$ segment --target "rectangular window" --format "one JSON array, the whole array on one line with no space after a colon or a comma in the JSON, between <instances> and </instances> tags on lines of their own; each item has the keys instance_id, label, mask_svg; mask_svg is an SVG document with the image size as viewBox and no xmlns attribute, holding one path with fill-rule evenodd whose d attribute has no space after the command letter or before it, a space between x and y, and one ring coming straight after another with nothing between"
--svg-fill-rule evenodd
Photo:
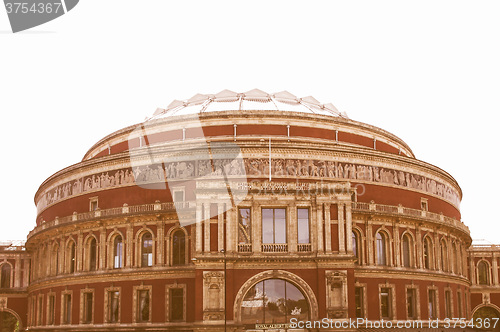
<instances>
[{"instance_id":1,"label":"rectangular window","mask_svg":"<svg viewBox=\"0 0 500 332\"><path fill-rule=\"evenodd\" d=\"M462 304L462 298L460 290L458 293L457 291L457 300L458 318L465 318L461 315L463 315Z\"/></svg>"},{"instance_id":2,"label":"rectangular window","mask_svg":"<svg viewBox=\"0 0 500 332\"><path fill-rule=\"evenodd\" d=\"M267 244L282 244L286 243L286 214L285 209L269 209L265 208L267 209L262 209L262 243Z\"/></svg>"},{"instance_id":3,"label":"rectangular window","mask_svg":"<svg viewBox=\"0 0 500 332\"><path fill-rule=\"evenodd\" d=\"M362 287L355 287L355 302L356 318L364 318L364 288Z\"/></svg>"},{"instance_id":4,"label":"rectangular window","mask_svg":"<svg viewBox=\"0 0 500 332\"><path fill-rule=\"evenodd\" d=\"M55 295L49 295L48 298L48 309L47 324L49 325L53 325L55 321Z\"/></svg>"},{"instance_id":5,"label":"rectangular window","mask_svg":"<svg viewBox=\"0 0 500 332\"><path fill-rule=\"evenodd\" d=\"M83 323L88 324L92 323L93 317L93 293L91 292L86 292L88 293L83 293L84 298L83 309Z\"/></svg>"},{"instance_id":6,"label":"rectangular window","mask_svg":"<svg viewBox=\"0 0 500 332\"><path fill-rule=\"evenodd\" d=\"M436 294L436 290L430 289L428 292L428 309L429 319L436 319L437 317L437 309Z\"/></svg>"},{"instance_id":7,"label":"rectangular window","mask_svg":"<svg viewBox=\"0 0 500 332\"><path fill-rule=\"evenodd\" d=\"M170 299L169 304L169 315L170 321L183 321L184 319L184 296L183 289L181 288L172 288L169 295Z\"/></svg>"},{"instance_id":8,"label":"rectangular window","mask_svg":"<svg viewBox=\"0 0 500 332\"><path fill-rule=\"evenodd\" d=\"M71 324L71 314L72 302L72 298L71 294L64 294L63 297L63 316L62 323L65 324Z\"/></svg>"},{"instance_id":9,"label":"rectangular window","mask_svg":"<svg viewBox=\"0 0 500 332\"><path fill-rule=\"evenodd\" d=\"M384 319L392 319L392 309L391 288L381 288L380 297L380 302L381 318Z\"/></svg>"},{"instance_id":10,"label":"rectangular window","mask_svg":"<svg viewBox=\"0 0 500 332\"><path fill-rule=\"evenodd\" d=\"M413 320L417 318L417 313L416 308L417 310L416 293L416 289L408 288L407 289L406 299L407 309L407 319L409 320Z\"/></svg>"},{"instance_id":11,"label":"rectangular window","mask_svg":"<svg viewBox=\"0 0 500 332\"><path fill-rule=\"evenodd\" d=\"M298 234L298 243L301 244L306 244L310 243L309 221L309 209L307 208L298 208L297 211Z\"/></svg>"},{"instance_id":12,"label":"rectangular window","mask_svg":"<svg viewBox=\"0 0 500 332\"><path fill-rule=\"evenodd\" d=\"M444 297L445 303L445 312L446 318L452 318L451 307L451 292L448 290L446 290L445 293L445 299Z\"/></svg>"},{"instance_id":13,"label":"rectangular window","mask_svg":"<svg viewBox=\"0 0 500 332\"><path fill-rule=\"evenodd\" d=\"M239 211L238 215L239 220L238 231L238 243L241 244L251 244L251 209L249 208L241 208L237 210Z\"/></svg>"},{"instance_id":14,"label":"rectangular window","mask_svg":"<svg viewBox=\"0 0 500 332\"><path fill-rule=\"evenodd\" d=\"M148 322L150 319L150 299L149 290L139 290L137 294L137 321L140 322Z\"/></svg>"},{"instance_id":15,"label":"rectangular window","mask_svg":"<svg viewBox=\"0 0 500 332\"><path fill-rule=\"evenodd\" d=\"M119 323L120 295L119 291L109 291L108 294L108 322L111 323Z\"/></svg>"},{"instance_id":16,"label":"rectangular window","mask_svg":"<svg viewBox=\"0 0 500 332\"><path fill-rule=\"evenodd\" d=\"M98 198L96 197L91 197L89 200L89 207L90 211L96 211L98 208Z\"/></svg>"},{"instance_id":17,"label":"rectangular window","mask_svg":"<svg viewBox=\"0 0 500 332\"><path fill-rule=\"evenodd\" d=\"M43 306L43 297L39 296L38 298L37 317L37 325L42 325Z\"/></svg>"}]
</instances>

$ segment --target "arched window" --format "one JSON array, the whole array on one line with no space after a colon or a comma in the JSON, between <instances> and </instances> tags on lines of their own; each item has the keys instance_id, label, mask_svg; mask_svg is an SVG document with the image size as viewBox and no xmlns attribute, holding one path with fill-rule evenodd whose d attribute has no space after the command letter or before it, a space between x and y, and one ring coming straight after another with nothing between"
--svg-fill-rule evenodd
<instances>
[{"instance_id":1,"label":"arched window","mask_svg":"<svg viewBox=\"0 0 500 332\"><path fill-rule=\"evenodd\" d=\"M141 242L141 266L144 267L148 267L153 265L153 241L151 232L147 232L142 235Z\"/></svg>"},{"instance_id":2,"label":"arched window","mask_svg":"<svg viewBox=\"0 0 500 332\"><path fill-rule=\"evenodd\" d=\"M0 281L0 288L10 288L11 286L11 268L10 264L4 263L1 268Z\"/></svg>"},{"instance_id":3,"label":"arched window","mask_svg":"<svg viewBox=\"0 0 500 332\"><path fill-rule=\"evenodd\" d=\"M289 282L281 279L267 279L258 283L248 290L243 299L241 306L241 322L244 324L287 324L294 317L299 321L306 321L310 319L310 311L308 302L304 295L296 286Z\"/></svg>"},{"instance_id":4,"label":"arched window","mask_svg":"<svg viewBox=\"0 0 500 332\"><path fill-rule=\"evenodd\" d=\"M408 234L404 234L402 240L402 263L404 267L411 267L412 265L412 261L411 257L412 249L411 244L412 246L412 241L410 235Z\"/></svg>"},{"instance_id":5,"label":"arched window","mask_svg":"<svg viewBox=\"0 0 500 332\"><path fill-rule=\"evenodd\" d=\"M425 237L423 243L423 254L424 268L429 269L433 268L432 267L432 245L430 239L427 237Z\"/></svg>"},{"instance_id":6,"label":"arched window","mask_svg":"<svg viewBox=\"0 0 500 332\"><path fill-rule=\"evenodd\" d=\"M59 247L58 245L54 245L53 249L52 247L52 252L51 259L52 257L51 264L51 274L53 275L57 275L59 272Z\"/></svg>"},{"instance_id":7,"label":"arched window","mask_svg":"<svg viewBox=\"0 0 500 332\"><path fill-rule=\"evenodd\" d=\"M97 269L97 242L96 240L93 236L90 240L88 247L89 271L96 271Z\"/></svg>"},{"instance_id":8,"label":"arched window","mask_svg":"<svg viewBox=\"0 0 500 332\"><path fill-rule=\"evenodd\" d=\"M172 265L184 265L186 262L186 256L185 247L186 241L184 232L180 229L174 232L172 236Z\"/></svg>"},{"instance_id":9,"label":"arched window","mask_svg":"<svg viewBox=\"0 0 500 332\"><path fill-rule=\"evenodd\" d=\"M377 232L376 239L376 244L377 264L380 265L387 265L387 238L384 232Z\"/></svg>"},{"instance_id":10,"label":"arched window","mask_svg":"<svg viewBox=\"0 0 500 332\"><path fill-rule=\"evenodd\" d=\"M444 241L445 240L441 241L441 270L444 271L448 271L448 262L449 264L448 258L448 254L446 242Z\"/></svg>"},{"instance_id":11,"label":"arched window","mask_svg":"<svg viewBox=\"0 0 500 332\"><path fill-rule=\"evenodd\" d=\"M356 258L355 264L361 264L361 253L360 238L357 232L356 231L352 231L352 243L353 253Z\"/></svg>"},{"instance_id":12,"label":"arched window","mask_svg":"<svg viewBox=\"0 0 500 332\"><path fill-rule=\"evenodd\" d=\"M113 242L113 268L122 268L123 266L123 241L121 236L117 235L114 239Z\"/></svg>"},{"instance_id":13,"label":"arched window","mask_svg":"<svg viewBox=\"0 0 500 332\"><path fill-rule=\"evenodd\" d=\"M480 261L477 266L478 272L478 284L481 285L489 285L489 268L488 263L487 263L484 261Z\"/></svg>"},{"instance_id":14,"label":"arched window","mask_svg":"<svg viewBox=\"0 0 500 332\"><path fill-rule=\"evenodd\" d=\"M74 241L72 241L69 243L68 250L68 272L70 273L74 273L76 269L76 247Z\"/></svg>"},{"instance_id":15,"label":"arched window","mask_svg":"<svg viewBox=\"0 0 500 332\"><path fill-rule=\"evenodd\" d=\"M452 270L453 273L458 274L458 254L457 247L455 243L453 243L452 246L452 253L453 257L451 258Z\"/></svg>"}]
</instances>

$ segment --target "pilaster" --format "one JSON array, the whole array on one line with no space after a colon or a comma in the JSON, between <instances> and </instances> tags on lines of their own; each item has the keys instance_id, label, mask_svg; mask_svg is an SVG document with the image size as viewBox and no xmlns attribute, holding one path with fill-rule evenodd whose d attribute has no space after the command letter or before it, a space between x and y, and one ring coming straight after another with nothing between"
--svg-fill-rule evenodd
<instances>
[{"instance_id":1,"label":"pilaster","mask_svg":"<svg viewBox=\"0 0 500 332\"><path fill-rule=\"evenodd\" d=\"M331 221L330 208L330 204L326 203L328 204L325 204L325 250L328 254L332 251L331 234Z\"/></svg>"},{"instance_id":2,"label":"pilaster","mask_svg":"<svg viewBox=\"0 0 500 332\"><path fill-rule=\"evenodd\" d=\"M339 246L339 253L344 253L346 252L345 245L345 231L344 210L344 204L342 203L338 203L338 226Z\"/></svg>"}]
</instances>

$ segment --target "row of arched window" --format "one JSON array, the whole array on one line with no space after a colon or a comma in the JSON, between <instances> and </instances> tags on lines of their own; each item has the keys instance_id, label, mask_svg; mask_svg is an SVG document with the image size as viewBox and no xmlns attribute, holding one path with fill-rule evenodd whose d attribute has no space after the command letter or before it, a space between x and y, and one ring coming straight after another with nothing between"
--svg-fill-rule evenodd
<instances>
[{"instance_id":1,"label":"row of arched window","mask_svg":"<svg viewBox=\"0 0 500 332\"><path fill-rule=\"evenodd\" d=\"M98 239L94 234L88 235L82 243L83 254L81 259L83 259L82 266L83 271L95 271L101 269L119 269L124 267L125 263L125 249L126 243L122 234L118 231L114 231L109 235L105 246L100 246ZM55 242L47 246L36 253L35 260L38 263L33 272L34 278L65 273L75 273L78 269L78 265L77 242L72 236L66 240L64 247L61 247L60 243ZM155 263L156 241L153 233L150 229L139 231L136 237L135 254L135 261L132 263L134 267L152 267ZM170 232L167 244L168 264L171 266L183 265L187 263L187 234L184 228L178 228ZM100 255L100 250L105 250L105 255ZM104 262L100 261L104 256Z\"/></svg>"},{"instance_id":2,"label":"row of arched window","mask_svg":"<svg viewBox=\"0 0 500 332\"><path fill-rule=\"evenodd\" d=\"M393 248L399 250L401 267L413 268L420 267L432 270L440 270L446 272L451 272L457 274L462 274L463 270L462 250L459 244L452 242L450 248L445 238L443 238L439 241L439 245L435 247L434 242L429 235L424 236L422 243L422 258L421 265L417 253L417 247L413 236L409 231L402 234L400 241L400 248ZM383 266L396 265L392 263L392 257L396 257L392 252L391 242L389 234L383 230L376 231L374 247L375 264ZM357 259L357 264L362 264L365 254L363 249L361 231L355 228L352 232L352 242L353 252ZM440 255L439 260L434 256Z\"/></svg>"}]
</instances>

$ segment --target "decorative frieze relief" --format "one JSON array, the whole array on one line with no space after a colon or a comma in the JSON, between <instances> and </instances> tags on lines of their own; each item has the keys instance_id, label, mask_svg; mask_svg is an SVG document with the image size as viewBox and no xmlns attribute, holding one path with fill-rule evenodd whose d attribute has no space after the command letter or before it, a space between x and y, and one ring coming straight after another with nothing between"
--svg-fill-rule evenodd
<instances>
[{"instance_id":1,"label":"decorative frieze relief","mask_svg":"<svg viewBox=\"0 0 500 332\"><path fill-rule=\"evenodd\" d=\"M132 168L126 168L84 176L78 179L59 185L43 194L37 204L37 208L39 213L48 206L64 199L80 194L108 188L113 188L136 184L143 184L199 178L208 178L212 176L257 177L269 177L269 160L262 158L249 158L247 159L233 159L199 160L168 162L161 164L154 164ZM380 183L418 190L441 197L458 207L460 202L460 194L450 186L427 177L405 171L383 167L350 163L343 163L334 161L314 160L284 159L271 159L271 176L279 177L319 178Z\"/></svg>"}]
</instances>

